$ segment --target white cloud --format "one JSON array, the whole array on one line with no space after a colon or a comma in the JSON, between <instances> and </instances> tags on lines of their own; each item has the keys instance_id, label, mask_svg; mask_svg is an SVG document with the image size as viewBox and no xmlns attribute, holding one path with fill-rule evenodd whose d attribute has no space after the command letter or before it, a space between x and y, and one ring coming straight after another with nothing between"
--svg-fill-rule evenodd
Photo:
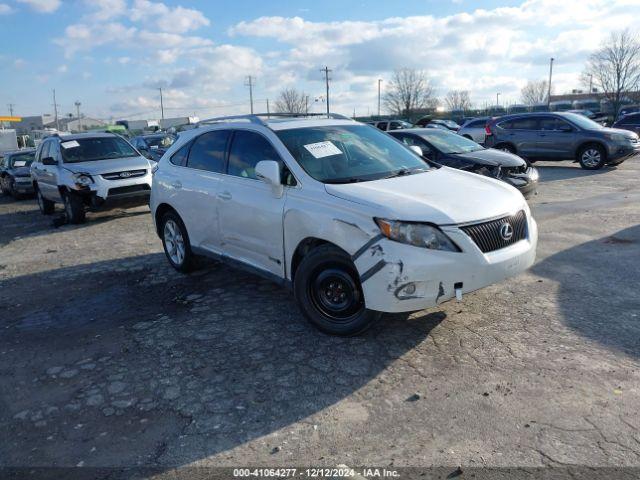
<instances>
[{"instance_id":1,"label":"white cloud","mask_svg":"<svg viewBox=\"0 0 640 480\"><path fill-rule=\"evenodd\" d=\"M556 58L554 84L558 92L578 87L578 78L587 57L611 31L629 26L640 13L640 3L636 0L623 0L616 2L605 0L526 0L519 6L482 9L441 17L430 15L389 18L377 21L352 21L312 22L299 17L263 17L238 23L227 30L229 35L271 38L283 45L287 53L267 65L267 71L273 69L274 75L287 66L298 75L288 77L299 83L313 79L320 81L319 67L329 65L334 71L334 87L336 98L346 91L344 107L349 109L356 104L374 105L376 98L375 80L369 90L356 97L350 89L361 82L365 85L377 77L387 78L394 69L405 67L424 69L432 76L442 96L450 89L469 89L477 103L495 101L495 93L500 91L502 101L517 101L520 89L527 79L546 78L550 56Z\"/></svg>"},{"instance_id":2,"label":"white cloud","mask_svg":"<svg viewBox=\"0 0 640 480\"><path fill-rule=\"evenodd\" d=\"M57 72L60 73L65 73L69 70L68 69L67 65L63 65L65 64L61 65L57 68Z\"/></svg>"},{"instance_id":3,"label":"white cloud","mask_svg":"<svg viewBox=\"0 0 640 480\"><path fill-rule=\"evenodd\" d=\"M13 13L13 9L8 5L3 3L0 3L0 15L4 15L8 14Z\"/></svg>"},{"instance_id":4,"label":"white cloud","mask_svg":"<svg viewBox=\"0 0 640 480\"><path fill-rule=\"evenodd\" d=\"M23 3L29 5L31 9L32 9L40 13L51 13L55 11L59 8L61 4L61 0L16 0L20 3Z\"/></svg>"},{"instance_id":5,"label":"white cloud","mask_svg":"<svg viewBox=\"0 0 640 480\"><path fill-rule=\"evenodd\" d=\"M153 20L158 28L163 32L180 33L185 33L209 25L210 21L199 10L185 8L181 6L171 8L163 3L146 0L134 0L133 6L131 10L131 19L134 21L146 21Z\"/></svg>"},{"instance_id":6,"label":"white cloud","mask_svg":"<svg viewBox=\"0 0 640 480\"><path fill-rule=\"evenodd\" d=\"M91 14L85 18L90 21L102 22L116 18L125 15L127 12L127 4L126 0L85 0L85 3L94 10Z\"/></svg>"}]
</instances>

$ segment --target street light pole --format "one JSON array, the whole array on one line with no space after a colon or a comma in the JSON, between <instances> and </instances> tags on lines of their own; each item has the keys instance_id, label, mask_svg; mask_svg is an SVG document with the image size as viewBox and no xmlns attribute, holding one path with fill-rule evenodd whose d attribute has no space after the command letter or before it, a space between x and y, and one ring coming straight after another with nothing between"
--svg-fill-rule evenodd
<instances>
[{"instance_id":1,"label":"street light pole","mask_svg":"<svg viewBox=\"0 0 640 480\"><path fill-rule=\"evenodd\" d=\"M497 94L496 92L496 105L498 108L500 104L499 101L499 96L502 94L498 92Z\"/></svg>"},{"instance_id":2,"label":"street light pole","mask_svg":"<svg viewBox=\"0 0 640 480\"><path fill-rule=\"evenodd\" d=\"M552 76L554 57L550 58L550 63L549 74L548 87L547 106L550 106L551 86L552 80Z\"/></svg>"},{"instance_id":3,"label":"street light pole","mask_svg":"<svg viewBox=\"0 0 640 480\"><path fill-rule=\"evenodd\" d=\"M250 113L253 114L253 90L254 82L255 78L250 75L248 75L246 80L245 85L249 87L250 101Z\"/></svg>"},{"instance_id":4,"label":"street light pole","mask_svg":"<svg viewBox=\"0 0 640 480\"><path fill-rule=\"evenodd\" d=\"M382 79L378 79L378 106L377 111L378 117L380 116L381 112L381 85Z\"/></svg>"}]
</instances>

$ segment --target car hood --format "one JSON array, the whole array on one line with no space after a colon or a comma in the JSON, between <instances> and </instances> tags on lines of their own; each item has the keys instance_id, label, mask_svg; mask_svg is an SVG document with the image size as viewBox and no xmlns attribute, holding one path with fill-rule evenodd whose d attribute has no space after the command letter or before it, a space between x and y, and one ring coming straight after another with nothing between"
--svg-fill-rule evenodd
<instances>
[{"instance_id":1,"label":"car hood","mask_svg":"<svg viewBox=\"0 0 640 480\"><path fill-rule=\"evenodd\" d=\"M151 167L150 161L141 156L130 157L115 159L110 159L84 162L64 163L65 168L75 173L101 174L115 172L146 169Z\"/></svg>"},{"instance_id":2,"label":"car hood","mask_svg":"<svg viewBox=\"0 0 640 480\"><path fill-rule=\"evenodd\" d=\"M500 181L471 173L444 167L423 173L360 183L344 184L325 184L325 190L331 195L350 201L372 207L375 216L399 220L428 222L441 225L471 222L513 213L524 208L524 199L516 189Z\"/></svg>"},{"instance_id":3,"label":"car hood","mask_svg":"<svg viewBox=\"0 0 640 480\"><path fill-rule=\"evenodd\" d=\"M455 154L450 155L453 157L462 159L476 163L485 165L507 167L516 167L524 165L525 161L517 155L499 150L491 149L485 149L467 153Z\"/></svg>"},{"instance_id":4,"label":"car hood","mask_svg":"<svg viewBox=\"0 0 640 480\"><path fill-rule=\"evenodd\" d=\"M637 134L628 130L617 128L606 127L598 130L594 130L595 132L599 132L603 134L618 134L622 135L627 138L633 139L637 138Z\"/></svg>"}]
</instances>

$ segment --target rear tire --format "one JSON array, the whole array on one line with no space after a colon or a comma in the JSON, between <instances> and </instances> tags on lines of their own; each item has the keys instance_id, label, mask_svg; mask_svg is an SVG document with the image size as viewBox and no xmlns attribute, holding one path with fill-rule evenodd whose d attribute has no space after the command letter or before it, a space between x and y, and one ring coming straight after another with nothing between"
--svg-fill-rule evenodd
<instances>
[{"instance_id":1,"label":"rear tire","mask_svg":"<svg viewBox=\"0 0 640 480\"><path fill-rule=\"evenodd\" d=\"M583 169L590 170L597 170L603 167L606 162L606 152L601 146L592 144L593 145L588 145L580 149L578 153L577 159Z\"/></svg>"},{"instance_id":2,"label":"rear tire","mask_svg":"<svg viewBox=\"0 0 640 480\"><path fill-rule=\"evenodd\" d=\"M193 269L195 261L191 248L187 230L184 224L180 218L175 212L169 211L162 217L160 225L160 232L166 257L173 268L183 273L187 273Z\"/></svg>"},{"instance_id":3,"label":"rear tire","mask_svg":"<svg viewBox=\"0 0 640 480\"><path fill-rule=\"evenodd\" d=\"M347 253L331 245L321 245L305 255L295 273L294 282L294 294L302 312L309 322L324 333L342 336L352 336L362 333L381 317L381 313L366 309L358 273Z\"/></svg>"},{"instance_id":4,"label":"rear tire","mask_svg":"<svg viewBox=\"0 0 640 480\"><path fill-rule=\"evenodd\" d=\"M85 207L81 197L73 192L65 192L63 196L65 212L68 222L72 224L80 224L85 222L86 216Z\"/></svg>"},{"instance_id":5,"label":"rear tire","mask_svg":"<svg viewBox=\"0 0 640 480\"><path fill-rule=\"evenodd\" d=\"M38 186L36 184L35 190L37 202L40 210L43 215L50 215L54 213L55 208L55 204L51 201L44 198Z\"/></svg>"}]
</instances>

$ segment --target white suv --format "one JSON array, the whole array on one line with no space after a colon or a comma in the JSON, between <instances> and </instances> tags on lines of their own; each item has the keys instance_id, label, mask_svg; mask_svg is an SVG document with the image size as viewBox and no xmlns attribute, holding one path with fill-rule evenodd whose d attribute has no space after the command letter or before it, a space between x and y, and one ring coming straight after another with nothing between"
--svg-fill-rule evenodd
<instances>
[{"instance_id":1,"label":"white suv","mask_svg":"<svg viewBox=\"0 0 640 480\"><path fill-rule=\"evenodd\" d=\"M515 188L490 178L426 163L417 153L378 129L333 115L328 118L270 118L255 115L211 120L181 135L161 159L153 179L151 210L169 262L176 270L187 271L198 254L238 263L292 288L303 314L318 328L331 334L350 335L363 331L383 312L409 312L424 309L522 272L534 263L538 229L524 198Z\"/></svg>"},{"instance_id":2,"label":"white suv","mask_svg":"<svg viewBox=\"0 0 640 480\"><path fill-rule=\"evenodd\" d=\"M82 223L85 219L86 209L101 209L116 205L134 205L148 203L152 179L151 170L156 163L145 158L123 138L117 135L108 133L87 133L78 135L51 136L42 141L37 150L35 159L31 165L31 174L36 195L41 212L46 215L53 214L56 201L64 204L67 220L71 223Z\"/></svg>"}]
</instances>

